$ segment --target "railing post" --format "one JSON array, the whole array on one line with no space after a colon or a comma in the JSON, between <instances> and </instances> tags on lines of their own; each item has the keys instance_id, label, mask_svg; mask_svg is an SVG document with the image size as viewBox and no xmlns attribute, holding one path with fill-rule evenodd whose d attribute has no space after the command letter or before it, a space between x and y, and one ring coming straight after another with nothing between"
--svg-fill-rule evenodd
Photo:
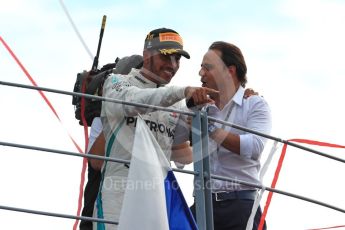
<instances>
[{"instance_id":1,"label":"railing post","mask_svg":"<svg viewBox=\"0 0 345 230\"><path fill-rule=\"evenodd\" d=\"M208 145L209 140L208 135L208 119L207 114L204 110L202 113L201 111L201 131L202 145L202 149L203 159L202 157L203 165L203 171L204 189L205 187L204 194L205 202L206 218L206 222L207 230L212 230L214 229L213 220L213 208L212 199L211 182L210 161L210 157Z\"/></svg>"},{"instance_id":2,"label":"railing post","mask_svg":"<svg viewBox=\"0 0 345 230\"><path fill-rule=\"evenodd\" d=\"M201 112L196 110L195 115L192 120L192 137L193 151L194 171L199 172L194 178L194 188L195 202L196 220L199 230L206 230L206 208L205 204L204 181L204 174L202 152L201 126Z\"/></svg>"}]
</instances>

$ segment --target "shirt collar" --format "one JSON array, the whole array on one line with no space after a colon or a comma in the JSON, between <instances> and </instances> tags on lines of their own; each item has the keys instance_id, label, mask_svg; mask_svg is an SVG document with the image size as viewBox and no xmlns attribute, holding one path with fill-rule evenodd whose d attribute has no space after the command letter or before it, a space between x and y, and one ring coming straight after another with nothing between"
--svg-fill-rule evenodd
<instances>
[{"instance_id":1,"label":"shirt collar","mask_svg":"<svg viewBox=\"0 0 345 230\"><path fill-rule=\"evenodd\" d=\"M240 106L242 105L244 93L245 91L243 87L241 86L239 86L239 88L233 97L232 100L233 101Z\"/></svg>"},{"instance_id":2,"label":"shirt collar","mask_svg":"<svg viewBox=\"0 0 345 230\"><path fill-rule=\"evenodd\" d=\"M241 106L243 101L244 92L246 91L244 89L241 85L238 90L236 92L232 99L224 106L224 109L229 107L230 106L232 101L238 105ZM213 105L207 105L205 108L209 115L215 114L221 111L219 109L216 105L212 104Z\"/></svg>"}]
</instances>

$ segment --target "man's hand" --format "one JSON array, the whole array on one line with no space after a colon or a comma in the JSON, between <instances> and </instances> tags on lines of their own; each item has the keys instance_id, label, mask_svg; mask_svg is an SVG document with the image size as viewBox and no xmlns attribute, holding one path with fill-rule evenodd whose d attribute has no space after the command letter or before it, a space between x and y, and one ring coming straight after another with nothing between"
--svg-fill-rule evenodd
<instances>
[{"instance_id":1,"label":"man's hand","mask_svg":"<svg viewBox=\"0 0 345 230\"><path fill-rule=\"evenodd\" d=\"M91 148L90 149L89 154L91 154L101 156L105 156L105 137L102 131L96 139ZM90 158L89 161L90 162L93 169L97 171L100 171L102 167L103 164L103 160L94 159Z\"/></svg>"},{"instance_id":2,"label":"man's hand","mask_svg":"<svg viewBox=\"0 0 345 230\"><path fill-rule=\"evenodd\" d=\"M209 103L214 103L214 99L213 101L209 96L210 95L219 93L219 91L210 88L202 87L188 87L185 89L185 93L186 99L187 101L191 99L193 100L195 106L196 105L203 105Z\"/></svg>"},{"instance_id":3,"label":"man's hand","mask_svg":"<svg viewBox=\"0 0 345 230\"><path fill-rule=\"evenodd\" d=\"M189 140L181 144L175 145L172 146L172 151L171 160L177 162L181 164L189 164L193 162L193 154L192 149L190 146Z\"/></svg>"},{"instance_id":4,"label":"man's hand","mask_svg":"<svg viewBox=\"0 0 345 230\"><path fill-rule=\"evenodd\" d=\"M251 96L255 95L259 95L259 93L254 91L252 88L247 88L246 90L245 88L244 96L242 96L246 99L250 97Z\"/></svg>"}]
</instances>

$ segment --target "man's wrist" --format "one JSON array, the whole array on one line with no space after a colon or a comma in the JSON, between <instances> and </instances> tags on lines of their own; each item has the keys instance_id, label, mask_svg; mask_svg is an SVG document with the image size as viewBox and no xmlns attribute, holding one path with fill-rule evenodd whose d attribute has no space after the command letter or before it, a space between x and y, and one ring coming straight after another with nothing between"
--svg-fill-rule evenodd
<instances>
[{"instance_id":1,"label":"man's wrist","mask_svg":"<svg viewBox=\"0 0 345 230\"><path fill-rule=\"evenodd\" d=\"M215 132L217 128L213 123L209 123L208 126L208 133L211 134Z\"/></svg>"}]
</instances>

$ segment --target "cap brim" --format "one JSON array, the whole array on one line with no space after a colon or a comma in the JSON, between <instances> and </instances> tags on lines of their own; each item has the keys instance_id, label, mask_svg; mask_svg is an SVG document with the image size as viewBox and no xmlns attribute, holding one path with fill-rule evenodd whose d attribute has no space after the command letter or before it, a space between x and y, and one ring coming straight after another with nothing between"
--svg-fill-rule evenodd
<instances>
[{"instance_id":1,"label":"cap brim","mask_svg":"<svg viewBox=\"0 0 345 230\"><path fill-rule=\"evenodd\" d=\"M183 56L188 59L190 59L190 57L189 53L183 50L181 50L177 53L179 53Z\"/></svg>"},{"instance_id":2,"label":"cap brim","mask_svg":"<svg viewBox=\"0 0 345 230\"><path fill-rule=\"evenodd\" d=\"M189 53L181 49L157 49L159 50L161 54L168 55L175 54L179 54L183 56L188 59L190 59L190 57Z\"/></svg>"}]
</instances>

